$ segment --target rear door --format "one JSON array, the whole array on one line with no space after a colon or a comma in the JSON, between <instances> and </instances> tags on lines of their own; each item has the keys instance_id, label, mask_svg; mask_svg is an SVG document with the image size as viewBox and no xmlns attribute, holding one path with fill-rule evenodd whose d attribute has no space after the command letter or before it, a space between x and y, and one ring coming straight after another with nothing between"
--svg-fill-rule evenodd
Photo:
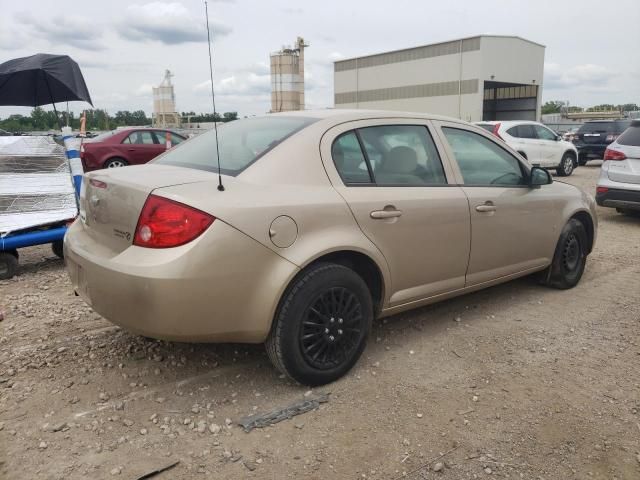
<instances>
[{"instance_id":1,"label":"rear door","mask_svg":"<svg viewBox=\"0 0 640 480\"><path fill-rule=\"evenodd\" d=\"M395 306L463 288L470 246L469 206L463 190L455 184L451 167L441 159L428 122L424 120L414 121L385 119L345 123L333 128L324 135L321 142L321 152L326 171L334 187L346 201L363 233L377 246L386 259L391 275L391 283L388 287L389 305Z\"/></svg>"},{"instance_id":2,"label":"rear door","mask_svg":"<svg viewBox=\"0 0 640 480\"><path fill-rule=\"evenodd\" d=\"M540 163L542 160L542 153L535 130L531 124L520 124L507 129L506 132L514 139L508 143L517 151L524 153L529 163Z\"/></svg>"},{"instance_id":3,"label":"rear door","mask_svg":"<svg viewBox=\"0 0 640 480\"><path fill-rule=\"evenodd\" d=\"M537 137L538 146L540 153L540 165L544 167L555 167L559 165L563 153L562 146L558 140L558 136L548 128L540 125L530 125L534 129Z\"/></svg>"},{"instance_id":4,"label":"rear door","mask_svg":"<svg viewBox=\"0 0 640 480\"><path fill-rule=\"evenodd\" d=\"M548 233L557 224L558 206L544 188L533 189L528 187L528 167L492 139L469 129L463 124L444 122L438 122L449 158L455 159L456 174L469 201L472 233L471 251L466 280L466 286L477 285L511 275L535 269L550 263L556 237Z\"/></svg>"}]
</instances>

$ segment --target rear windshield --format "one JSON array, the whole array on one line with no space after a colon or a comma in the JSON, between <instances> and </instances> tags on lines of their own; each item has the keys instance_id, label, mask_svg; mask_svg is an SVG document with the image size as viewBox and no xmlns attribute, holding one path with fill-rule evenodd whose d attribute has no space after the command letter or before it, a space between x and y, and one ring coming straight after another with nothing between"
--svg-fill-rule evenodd
<instances>
[{"instance_id":1,"label":"rear windshield","mask_svg":"<svg viewBox=\"0 0 640 480\"><path fill-rule=\"evenodd\" d=\"M100 142L114 135L119 132L113 131L109 131L100 134L96 136L85 140L85 142Z\"/></svg>"},{"instance_id":2,"label":"rear windshield","mask_svg":"<svg viewBox=\"0 0 640 480\"><path fill-rule=\"evenodd\" d=\"M640 146L640 125L634 125L625 130L623 134L617 139L617 143L622 145L633 146Z\"/></svg>"},{"instance_id":3,"label":"rear windshield","mask_svg":"<svg viewBox=\"0 0 640 480\"><path fill-rule=\"evenodd\" d=\"M218 137L220 156L220 169L223 174L233 176L237 175L262 156L289 137L317 120L313 118L276 116L267 116L254 118L238 120L218 126ZM183 143L178 147L155 159L152 163L177 166L217 172L216 136L214 129Z\"/></svg>"},{"instance_id":4,"label":"rear windshield","mask_svg":"<svg viewBox=\"0 0 640 480\"><path fill-rule=\"evenodd\" d=\"M605 133L618 134L625 130L630 125L630 121L612 121L610 122L587 122L579 129L579 133Z\"/></svg>"}]
</instances>

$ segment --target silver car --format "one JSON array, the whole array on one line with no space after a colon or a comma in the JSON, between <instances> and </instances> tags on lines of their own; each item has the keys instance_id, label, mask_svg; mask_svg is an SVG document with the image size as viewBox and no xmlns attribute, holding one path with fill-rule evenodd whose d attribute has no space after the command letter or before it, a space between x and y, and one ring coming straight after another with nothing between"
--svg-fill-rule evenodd
<instances>
[{"instance_id":1,"label":"silver car","mask_svg":"<svg viewBox=\"0 0 640 480\"><path fill-rule=\"evenodd\" d=\"M605 152L604 159L596 189L596 202L601 206L614 208L621 213L640 213L640 120L634 120L628 128L613 142L609 145Z\"/></svg>"}]
</instances>

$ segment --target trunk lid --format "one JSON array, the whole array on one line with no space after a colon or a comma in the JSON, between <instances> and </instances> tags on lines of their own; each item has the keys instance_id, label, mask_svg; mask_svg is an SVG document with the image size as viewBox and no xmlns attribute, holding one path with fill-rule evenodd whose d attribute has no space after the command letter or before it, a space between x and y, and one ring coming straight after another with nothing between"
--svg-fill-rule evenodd
<instances>
[{"instance_id":1,"label":"trunk lid","mask_svg":"<svg viewBox=\"0 0 640 480\"><path fill-rule=\"evenodd\" d=\"M80 218L84 229L88 236L116 254L124 250L132 244L135 231L140 213L149 194L157 188L185 184L217 180L217 175L203 171L164 165L145 165L101 170L86 174L83 180L80 198Z\"/></svg>"},{"instance_id":2,"label":"trunk lid","mask_svg":"<svg viewBox=\"0 0 640 480\"><path fill-rule=\"evenodd\" d=\"M617 182L635 184L640 184L640 158L627 158L626 160L618 161L611 161L608 170L607 174L610 180Z\"/></svg>"}]
</instances>

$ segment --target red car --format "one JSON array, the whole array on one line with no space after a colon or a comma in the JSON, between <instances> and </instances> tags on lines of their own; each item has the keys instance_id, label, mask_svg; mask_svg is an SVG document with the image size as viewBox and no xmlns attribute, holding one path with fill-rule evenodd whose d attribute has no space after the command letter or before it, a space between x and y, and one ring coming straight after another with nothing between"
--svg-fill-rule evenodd
<instances>
[{"instance_id":1,"label":"red car","mask_svg":"<svg viewBox=\"0 0 640 480\"><path fill-rule=\"evenodd\" d=\"M169 130L161 129L133 128L126 128L105 133L83 142L80 149L80 156L85 172L105 168L113 168L146 163L167 150L167 135L171 143L169 148L181 143L186 138Z\"/></svg>"}]
</instances>

